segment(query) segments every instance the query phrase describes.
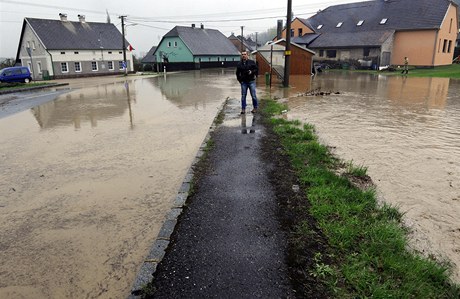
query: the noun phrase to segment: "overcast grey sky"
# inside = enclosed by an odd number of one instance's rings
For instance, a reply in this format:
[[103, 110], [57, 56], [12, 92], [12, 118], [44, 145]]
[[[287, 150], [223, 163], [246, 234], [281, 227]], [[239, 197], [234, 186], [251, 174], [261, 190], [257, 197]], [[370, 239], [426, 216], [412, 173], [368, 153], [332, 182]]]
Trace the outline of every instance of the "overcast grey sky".
[[[219, 30], [228, 37], [232, 32], [239, 35], [241, 31], [240, 26], [244, 26], [244, 34], [266, 31], [269, 27], [275, 27], [277, 19], [286, 19], [287, 5], [287, 0], [268, 1], [264, 0], [192, 0], [188, 1], [182, 0], [157, 1], [145, 0], [80, 0], [76, 1], [66, 0], [0, 0], [0, 57], [15, 57], [17, 51], [22, 24], [24, 17], [51, 19], [59, 19], [59, 13], [67, 13], [69, 21], [78, 21], [78, 14], [86, 15], [86, 22], [105, 22], [107, 18], [106, 9], [109, 14], [112, 22], [121, 30], [119, 15], [127, 15], [126, 37], [135, 49], [134, 54], [141, 56], [153, 46], [158, 44], [162, 36], [176, 25], [186, 25], [203, 23], [205, 27]], [[292, 0], [293, 10], [295, 16], [307, 18], [321, 9], [338, 4], [365, 1], [363, 0]]]

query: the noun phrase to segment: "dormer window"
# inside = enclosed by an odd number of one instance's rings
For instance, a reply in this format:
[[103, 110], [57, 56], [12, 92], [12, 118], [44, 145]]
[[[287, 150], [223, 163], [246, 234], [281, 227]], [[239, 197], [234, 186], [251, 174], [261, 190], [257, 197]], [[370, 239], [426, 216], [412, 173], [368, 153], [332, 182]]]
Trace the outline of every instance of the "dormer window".
[[336, 26], [336, 28], [340, 28], [342, 26], [343, 22], [339, 22]]
[[324, 26], [321, 24], [317, 26], [317, 29], [320, 29]]
[[357, 24], [357, 26], [361, 26], [364, 22], [364, 20], [360, 20]]
[[383, 24], [386, 24], [387, 20], [387, 18], [383, 18], [380, 22], [381, 26]]

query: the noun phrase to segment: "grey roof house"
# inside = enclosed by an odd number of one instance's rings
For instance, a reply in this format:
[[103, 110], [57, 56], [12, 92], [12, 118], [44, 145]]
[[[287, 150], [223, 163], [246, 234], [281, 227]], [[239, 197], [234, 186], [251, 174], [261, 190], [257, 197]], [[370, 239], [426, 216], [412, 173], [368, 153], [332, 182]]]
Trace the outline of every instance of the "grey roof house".
[[232, 43], [238, 50], [241, 50], [241, 44], [243, 44], [243, 50], [245, 50], [251, 52], [255, 51], [259, 47], [262, 45], [258, 44], [250, 38], [245, 38], [240, 35], [236, 36], [235, 36], [233, 32], [228, 38]]
[[[85, 17], [78, 15], [79, 21], [69, 21], [66, 14], [60, 14], [60, 20], [24, 18], [16, 60], [24, 66], [28, 66], [32, 73], [35, 80], [48, 76], [56, 78], [103, 75], [112, 74], [124, 71], [125, 64], [128, 71], [133, 71], [133, 59], [130, 51], [126, 51], [127, 63], [123, 63], [123, 36], [114, 25], [109, 23], [86, 22]], [[127, 48], [129, 44], [125, 39], [125, 45]]]
[[369, 1], [330, 6], [307, 19], [296, 19], [296, 26], [292, 32], [303, 32], [301, 36], [293, 37], [293, 41], [314, 50], [318, 53], [317, 59], [342, 60], [356, 59], [372, 60], [375, 65], [403, 64], [404, 57], [409, 57], [411, 65], [422, 66], [433, 66], [451, 64], [454, 46], [458, 31], [458, 5], [449, 0], [375, 0]]
[[176, 26], [167, 33], [163, 37], [154, 53], [156, 57], [156, 61], [164, 66], [169, 70], [186, 69], [195, 69], [213, 67], [225, 67], [234, 66], [240, 59], [240, 54], [233, 44], [219, 31], [214, 29], [206, 29], [202, 24], [199, 28], [193, 25], [189, 27], [181, 26]]

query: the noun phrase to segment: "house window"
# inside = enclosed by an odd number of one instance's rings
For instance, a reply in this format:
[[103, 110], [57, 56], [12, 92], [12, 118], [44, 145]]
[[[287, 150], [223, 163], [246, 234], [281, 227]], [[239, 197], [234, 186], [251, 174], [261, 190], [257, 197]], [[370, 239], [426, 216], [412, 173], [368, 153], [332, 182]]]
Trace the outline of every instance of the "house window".
[[124, 70], [123, 63], [123, 61], [119, 61], [119, 70]]
[[340, 28], [342, 26], [343, 22], [339, 22], [336, 26], [336, 28]]
[[386, 23], [388, 19], [387, 18], [383, 18], [380, 22], [381, 25], [386, 24]]
[[298, 35], [300, 38], [303, 34], [303, 29], [302, 28], [298, 28]]
[[324, 50], [322, 49], [320, 50], [319, 51], [319, 56], [322, 57], [324, 56]]
[[32, 41], [32, 49], [35, 50], [36, 48], [35, 41]]
[[318, 30], [322, 28], [324, 26], [321, 24], [317, 26], [317, 28]]
[[360, 20], [357, 24], [357, 26], [361, 26], [364, 22], [364, 20]]
[[27, 48], [30, 48], [30, 41], [27, 41]]
[[168, 47], [171, 47], [171, 42], [168, 42]]
[[123, 52], [121, 51], [119, 51], [119, 54], [123, 54]]
[[290, 34], [291, 37], [294, 37], [294, 29], [291, 29]]
[[109, 51], [108, 54], [112, 54], [112, 51]]
[[446, 53], [447, 45], [447, 41], [445, 38], [443, 41], [443, 48], [442, 52], [445, 53]]
[[92, 71], [98, 71], [98, 66], [97, 61], [92, 61], [91, 63]]
[[199, 63], [201, 63], [201, 58], [198, 59]]
[[219, 62], [220, 61], [220, 57], [217, 57], [217, 61]]
[[451, 53], [451, 50], [452, 42], [450, 39], [448, 42], [448, 47], [447, 52], [450, 53]]
[[177, 44], [178, 45], [176, 40], [175, 42], [174, 40], [174, 47], [177, 48]]
[[79, 54], [79, 52], [77, 51], [75, 51], [74, 54]]
[[80, 72], [82, 71], [81, 64], [80, 62], [75, 62], [74, 65], [75, 68], [75, 72]]
[[108, 69], [110, 70], [114, 70], [114, 68], [113, 61], [108, 61]]
[[449, 33], [451, 33], [453, 19], [451, 17], [450, 22]]
[[42, 67], [41, 62], [37, 62], [37, 70], [39, 74], [42, 74]]
[[68, 63], [66, 62], [61, 62], [61, 72], [64, 73], [68, 73]]
[[60, 53], [60, 54], [65, 55], [65, 52], [63, 51], [61, 52]]
[[335, 50], [327, 50], [326, 53], [326, 57], [329, 58], [335, 58], [337, 54], [337, 51]]
[[28, 62], [28, 67], [30, 72], [32, 73], [32, 66], [31, 62]]
[[370, 54], [370, 48], [364, 48], [363, 51], [363, 55], [364, 57], [368, 57]]

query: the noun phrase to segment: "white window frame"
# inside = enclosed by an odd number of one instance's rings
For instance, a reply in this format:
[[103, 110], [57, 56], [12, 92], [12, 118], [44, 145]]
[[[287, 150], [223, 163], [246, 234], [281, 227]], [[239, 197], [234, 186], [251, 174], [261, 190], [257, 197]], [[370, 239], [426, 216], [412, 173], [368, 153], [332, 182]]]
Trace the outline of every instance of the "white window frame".
[[[98, 65], [97, 61], [91, 61], [91, 68], [93, 72], [97, 72], [98, 70]], [[93, 68], [95, 64], [96, 68], [96, 69]]]
[[178, 45], [177, 41], [174, 41], [174, 46], [176, 49]]
[[[69, 72], [68, 63], [66, 62], [62, 62], [61, 61], [60, 66], [61, 73], [67, 73]], [[65, 70], [64, 71], [63, 66], [65, 66]]]
[[30, 41], [27, 41], [26, 43], [26, 47], [29, 48], [30, 48]]
[[[82, 67], [81, 62], [74, 62], [75, 72], [82, 72]], [[77, 63], [79, 67], [79, 70], [77, 70]]]
[[113, 61], [109, 61], [107, 62], [108, 64], [108, 69], [112, 71], [114, 70], [114, 65]]
[[35, 41], [32, 41], [32, 49], [35, 50], [36, 48], [36, 46]]
[[32, 70], [32, 66], [31, 62], [26, 63], [28, 64], [29, 72], [30, 70], [31, 74], [33, 74]]
[[167, 46], [169, 49], [172, 45], [170, 41], [169, 40]]
[[41, 62], [37, 62], [37, 68], [38, 74], [42, 74], [42, 67]]

